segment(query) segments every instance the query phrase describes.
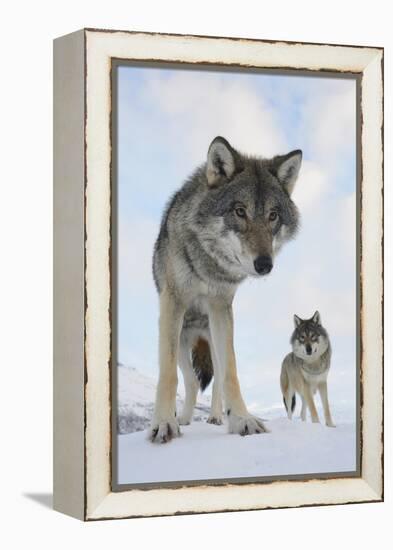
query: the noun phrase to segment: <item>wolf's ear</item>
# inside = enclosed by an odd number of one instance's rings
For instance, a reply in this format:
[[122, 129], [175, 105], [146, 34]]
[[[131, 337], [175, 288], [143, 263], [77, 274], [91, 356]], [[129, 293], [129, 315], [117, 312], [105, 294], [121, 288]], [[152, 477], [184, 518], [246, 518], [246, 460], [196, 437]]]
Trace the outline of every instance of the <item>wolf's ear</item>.
[[272, 171], [277, 178], [290, 196], [292, 193], [300, 170], [302, 159], [302, 150], [294, 150], [286, 155], [278, 156], [273, 159], [273, 169]]
[[211, 143], [208, 150], [206, 175], [209, 186], [214, 186], [224, 182], [230, 180], [235, 173], [240, 170], [240, 164], [241, 164], [239, 155], [223, 137], [217, 136]]
[[319, 325], [321, 324], [321, 319], [320, 314], [317, 310], [312, 317], [312, 322]]
[[294, 323], [296, 328], [299, 327], [302, 321], [295, 313], [294, 318]]

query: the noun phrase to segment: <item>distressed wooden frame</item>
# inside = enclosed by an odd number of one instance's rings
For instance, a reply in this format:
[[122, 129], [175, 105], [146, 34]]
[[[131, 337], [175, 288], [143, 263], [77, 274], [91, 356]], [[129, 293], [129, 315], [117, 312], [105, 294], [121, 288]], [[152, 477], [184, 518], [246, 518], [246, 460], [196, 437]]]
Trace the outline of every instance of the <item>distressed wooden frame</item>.
[[[210, 512], [383, 501], [383, 48], [280, 42], [227, 38], [172, 35], [86, 29], [54, 40], [54, 279], [54, 509], [85, 520]], [[111, 272], [111, 68], [113, 60], [202, 64], [287, 70], [323, 71], [359, 74], [361, 90], [360, 119], [361, 162], [360, 167], [360, 262], [361, 388], [360, 395], [361, 417], [360, 427], [361, 459], [360, 476], [330, 479], [294, 480], [212, 486], [204, 485], [169, 488], [136, 489], [113, 493], [111, 482]]]

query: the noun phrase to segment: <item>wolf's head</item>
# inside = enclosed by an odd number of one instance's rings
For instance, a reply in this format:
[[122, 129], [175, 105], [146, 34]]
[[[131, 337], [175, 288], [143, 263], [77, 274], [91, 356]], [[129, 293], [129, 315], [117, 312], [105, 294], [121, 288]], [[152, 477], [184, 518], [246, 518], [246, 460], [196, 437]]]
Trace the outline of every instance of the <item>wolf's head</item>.
[[294, 319], [295, 329], [291, 338], [291, 342], [294, 354], [308, 363], [312, 363], [322, 355], [327, 349], [329, 345], [329, 339], [326, 331], [322, 326], [319, 312], [317, 310], [311, 319], [304, 320], [294, 314]]
[[260, 276], [268, 274], [273, 268], [274, 257], [284, 242], [293, 237], [297, 231], [299, 217], [297, 209], [291, 197], [301, 164], [302, 152], [298, 150], [270, 159], [246, 156], [238, 152], [223, 137], [216, 137], [210, 144], [206, 166], [206, 179], [208, 191], [200, 205], [198, 214], [200, 225], [205, 228], [206, 242], [210, 241], [212, 250], [216, 250], [219, 255], [222, 266], [242, 276]]

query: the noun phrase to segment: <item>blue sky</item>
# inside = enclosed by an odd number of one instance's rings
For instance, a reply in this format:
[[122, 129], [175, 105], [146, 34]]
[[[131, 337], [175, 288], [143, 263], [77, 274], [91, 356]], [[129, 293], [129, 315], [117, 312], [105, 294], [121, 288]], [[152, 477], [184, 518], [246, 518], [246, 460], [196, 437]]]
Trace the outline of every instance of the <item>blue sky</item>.
[[164, 69], [123, 66], [118, 69], [118, 222], [119, 226], [118, 307], [118, 357], [121, 362], [132, 365], [148, 375], [156, 377], [158, 371], [157, 348], [158, 301], [151, 273], [152, 248], [157, 234], [163, 208], [171, 195], [198, 164], [204, 163], [209, 144], [216, 135], [222, 135], [241, 151], [267, 157], [301, 148], [305, 159], [293, 197], [302, 216], [301, 230], [296, 240], [287, 245], [278, 256], [272, 274], [264, 280], [246, 281], [239, 289], [235, 299], [235, 343], [240, 381], [246, 401], [255, 411], [275, 406], [282, 401], [278, 384], [281, 361], [288, 351], [294, 313], [309, 318], [317, 308], [331, 337], [333, 352], [331, 386], [337, 405], [353, 410], [355, 397], [356, 304], [355, 253], [356, 125], [356, 85], [354, 80], [271, 74]]

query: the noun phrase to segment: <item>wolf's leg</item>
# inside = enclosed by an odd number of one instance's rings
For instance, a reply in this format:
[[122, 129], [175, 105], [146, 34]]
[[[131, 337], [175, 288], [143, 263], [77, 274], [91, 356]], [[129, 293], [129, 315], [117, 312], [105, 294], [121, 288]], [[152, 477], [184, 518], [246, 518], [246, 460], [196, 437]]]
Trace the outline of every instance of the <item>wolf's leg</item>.
[[303, 395], [301, 395], [302, 402], [301, 415], [301, 419], [302, 421], [306, 421], [306, 417], [307, 409], [306, 401]]
[[218, 364], [220, 375], [222, 377], [225, 406], [227, 412], [229, 425], [229, 432], [244, 435], [266, 432], [267, 430], [261, 420], [249, 414], [242, 397], [236, 370], [236, 363], [233, 345], [233, 317], [231, 305], [219, 303], [212, 300], [209, 304], [209, 323], [214, 351]]
[[311, 389], [309, 385], [308, 384], [304, 384], [304, 397], [306, 401], [306, 403], [310, 411], [311, 416], [313, 424], [314, 423], [319, 423], [319, 419], [317, 411], [315, 405]]
[[222, 413], [223, 409], [222, 398], [222, 379], [220, 369], [214, 349], [210, 341], [210, 347], [214, 371], [214, 375], [212, 395], [211, 410], [210, 415], [207, 420], [208, 423], [219, 425], [223, 425]]
[[190, 352], [185, 342], [181, 342], [179, 349], [179, 365], [182, 371], [185, 388], [185, 400], [182, 412], [179, 418], [179, 425], [187, 425], [191, 422], [196, 402], [199, 387], [199, 383], [192, 366]]
[[208, 423], [218, 425], [222, 425], [223, 423], [222, 412], [223, 408], [222, 401], [222, 390], [220, 381], [215, 377], [213, 383], [212, 397], [211, 406], [211, 411], [209, 416], [207, 420]]
[[155, 441], [163, 443], [168, 441], [180, 435], [180, 431], [178, 423], [175, 417], [177, 382], [177, 360], [179, 341], [179, 337], [182, 325], [185, 310], [179, 303], [174, 296], [170, 294], [165, 287], [160, 294], [159, 342], [159, 357], [160, 369], [156, 395], [155, 408], [149, 435], [151, 441]]
[[322, 403], [324, 412], [325, 422], [328, 427], [335, 427], [335, 425], [333, 421], [331, 416], [329, 404], [328, 399], [327, 383], [323, 381], [318, 387], [321, 398]]

